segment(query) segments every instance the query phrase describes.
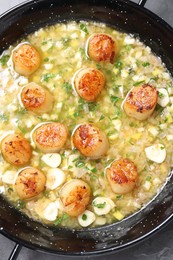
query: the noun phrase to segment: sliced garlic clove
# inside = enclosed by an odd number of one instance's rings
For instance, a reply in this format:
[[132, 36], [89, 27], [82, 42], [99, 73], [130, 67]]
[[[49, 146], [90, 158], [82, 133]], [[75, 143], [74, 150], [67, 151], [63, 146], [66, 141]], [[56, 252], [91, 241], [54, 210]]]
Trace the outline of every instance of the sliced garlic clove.
[[110, 199], [105, 197], [98, 197], [93, 200], [94, 211], [97, 215], [101, 216], [102, 215], [108, 214], [112, 209], [113, 208], [115, 207], [115, 203]]
[[61, 163], [61, 157], [59, 153], [50, 153], [43, 155], [41, 158], [42, 161], [49, 166], [53, 168], [57, 168]]
[[46, 188], [50, 190], [53, 190], [60, 186], [60, 185], [64, 183], [65, 179], [65, 174], [61, 169], [55, 168], [51, 168], [53, 169], [49, 169], [47, 175]]
[[14, 185], [16, 180], [17, 174], [17, 172], [15, 171], [7, 171], [3, 174], [2, 175], [2, 182], [8, 184]]
[[58, 208], [56, 206], [55, 202], [52, 202], [48, 204], [45, 209], [43, 214], [45, 219], [49, 221], [55, 221], [58, 215]]
[[88, 210], [85, 210], [82, 214], [78, 216], [78, 220], [79, 224], [83, 227], [86, 227], [90, 225], [95, 221], [96, 217], [94, 213]]
[[148, 159], [157, 163], [161, 163], [165, 160], [166, 156], [166, 150], [164, 146], [165, 145], [159, 144], [155, 144], [149, 147], [145, 148], [145, 152]]
[[166, 107], [170, 100], [168, 92], [165, 88], [161, 88], [157, 91], [159, 91], [158, 100], [158, 104], [163, 107]]

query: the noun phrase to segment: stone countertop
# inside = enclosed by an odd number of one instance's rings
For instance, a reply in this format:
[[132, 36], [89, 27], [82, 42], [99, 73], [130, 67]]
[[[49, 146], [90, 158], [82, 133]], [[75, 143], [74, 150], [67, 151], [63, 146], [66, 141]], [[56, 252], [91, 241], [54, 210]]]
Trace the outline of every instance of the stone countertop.
[[[106, 256], [79, 258], [77, 259], [94, 259], [105, 260], [109, 257], [110, 260], [116, 259], [125, 260], [173, 260], [173, 221], [172, 221], [159, 231], [145, 240], [131, 247], [119, 252]], [[146, 7], [161, 17], [166, 21], [173, 27], [173, 0], [148, 0]], [[44, 253], [34, 251], [27, 248], [23, 247], [18, 257], [18, 260], [52, 260], [69, 259], [69, 257], [54, 256]], [[0, 260], [7, 260], [15, 244], [15, 243], [1, 235], [0, 236]], [[21, 0], [0, 0], [0, 14], [4, 12], [14, 6], [25, 1]], [[133, 0], [133, 2], [138, 2], [138, 0]]]

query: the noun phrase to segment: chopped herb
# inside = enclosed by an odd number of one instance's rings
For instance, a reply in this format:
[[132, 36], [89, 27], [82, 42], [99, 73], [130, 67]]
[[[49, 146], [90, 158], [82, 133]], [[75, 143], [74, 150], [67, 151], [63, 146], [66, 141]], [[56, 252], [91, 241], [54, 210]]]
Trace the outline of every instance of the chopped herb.
[[146, 179], [146, 181], [151, 181], [151, 176], [147, 176]]
[[0, 62], [2, 66], [5, 66], [6, 65], [8, 60], [9, 60], [10, 56], [8, 55], [4, 55], [0, 58]]
[[106, 166], [110, 165], [114, 160], [115, 159], [110, 159], [106, 162]]
[[102, 120], [106, 117], [103, 115], [101, 115], [99, 119], [100, 122]]
[[85, 166], [85, 163], [81, 161], [77, 161], [75, 164], [76, 167], [81, 168]]
[[150, 63], [149, 62], [145, 62], [141, 65], [144, 67], [150, 66]]
[[115, 115], [114, 119], [118, 119], [117, 118], [121, 117], [122, 113], [121, 111], [117, 106], [114, 112], [114, 117]]
[[44, 62], [48, 62], [49, 60], [49, 58], [47, 56], [44, 60]]
[[92, 102], [88, 103], [88, 105], [89, 111], [94, 112], [98, 109], [99, 105], [99, 104], [95, 102]]
[[25, 201], [19, 200], [18, 199], [17, 206], [18, 208], [23, 209], [25, 206]]
[[83, 221], [87, 220], [87, 215], [85, 214], [82, 215], [82, 220], [85, 220]]
[[113, 131], [109, 131], [107, 134], [108, 137], [114, 134], [115, 134], [115, 130]]
[[8, 117], [6, 114], [1, 114], [0, 117], [0, 121], [4, 121], [2, 122], [8, 121], [9, 118]]
[[90, 177], [94, 180], [98, 179], [98, 176], [94, 175], [95, 174], [90, 174]]
[[101, 65], [100, 64], [96, 64], [97, 69], [100, 70], [101, 70]]
[[116, 198], [118, 199], [120, 199], [124, 196], [120, 195], [117, 195]]
[[137, 125], [138, 124], [134, 122], [130, 122], [129, 126], [132, 127], [136, 127]]
[[93, 204], [95, 207], [100, 208], [104, 208], [106, 204], [106, 202], [105, 202], [98, 204], [94, 201]]
[[116, 96], [112, 95], [110, 97], [111, 102], [115, 104], [116, 103], [120, 100], [120, 98]]
[[78, 161], [79, 158], [78, 157], [76, 158], [71, 162], [75, 162]]
[[136, 82], [132, 85], [136, 86], [141, 85], [139, 84], [144, 83], [144, 80]]
[[102, 177], [106, 176], [105, 175], [104, 171], [102, 171], [101, 174]]
[[46, 198], [49, 198], [50, 194], [50, 192], [46, 190], [45, 189], [44, 193], [43, 193]]
[[154, 77], [150, 78], [150, 81], [157, 81], [158, 79], [158, 77]]
[[68, 82], [64, 82], [63, 85], [63, 87], [66, 91], [68, 94], [72, 89], [72, 84]]
[[84, 58], [82, 59], [88, 60], [89, 59], [86, 55], [85, 49], [80, 47], [79, 50], [81, 54], [81, 56]]
[[75, 118], [79, 117], [80, 113], [81, 112], [77, 111], [73, 114], [74, 118]]
[[51, 79], [53, 78], [57, 75], [50, 73], [45, 73], [47, 74], [43, 75], [43, 81], [48, 82], [50, 78]]
[[164, 97], [165, 95], [163, 93], [159, 92], [158, 94], [160, 98]]
[[127, 51], [131, 50], [132, 46], [130, 45], [126, 45], [125, 48]]
[[27, 111], [25, 108], [20, 108], [17, 112], [19, 113], [17, 114], [25, 115]]
[[8, 191], [10, 194], [13, 190], [13, 188], [11, 187], [10, 188], [9, 186]]
[[121, 61], [117, 61], [115, 64], [115, 67], [119, 69], [120, 71], [122, 68], [123, 63]]
[[24, 127], [23, 126], [19, 120], [17, 122], [17, 126], [20, 131], [24, 134], [28, 133], [27, 132], [27, 129]]
[[164, 146], [160, 146], [160, 149], [163, 150], [164, 148]]
[[114, 91], [117, 92], [118, 92], [120, 87], [122, 86], [120, 85], [114, 85], [113, 88]]
[[44, 121], [44, 120], [41, 116], [37, 116], [37, 119], [41, 120], [39, 121]]
[[140, 60], [136, 60], [136, 65], [140, 66], [139, 65], [141, 64]]
[[69, 217], [69, 215], [65, 213], [66, 214], [64, 214], [56, 220], [54, 224], [57, 225], [61, 224], [62, 222], [63, 221], [68, 219]]
[[90, 34], [89, 33], [87, 28], [85, 24], [81, 23], [83, 24], [80, 24], [80, 29], [84, 32], [85, 32], [86, 35]]
[[98, 169], [95, 168], [91, 169], [92, 174], [93, 173], [96, 173], [98, 171], [96, 170]]
[[44, 41], [40, 44], [45, 45], [47, 44], [47, 41]]
[[173, 88], [173, 84], [169, 84], [168, 87]]

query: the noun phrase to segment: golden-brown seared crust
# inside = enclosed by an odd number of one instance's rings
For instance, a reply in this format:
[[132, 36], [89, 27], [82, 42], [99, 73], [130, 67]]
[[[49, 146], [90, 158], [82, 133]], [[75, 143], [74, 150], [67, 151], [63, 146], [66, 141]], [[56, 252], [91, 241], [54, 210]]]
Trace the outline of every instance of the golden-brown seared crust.
[[112, 38], [112, 37], [106, 34], [102, 33], [96, 33], [98, 34], [94, 34], [89, 40], [88, 45], [88, 53], [89, 57], [95, 61], [99, 62], [102, 61], [106, 61], [112, 63], [113, 63], [115, 57], [117, 53], [117, 47], [115, 42]]
[[67, 127], [62, 124], [57, 122], [55, 123], [50, 123], [44, 124], [39, 127], [34, 131], [33, 135], [33, 139], [37, 147], [42, 151], [46, 153], [51, 152], [56, 152], [60, 150], [65, 144], [67, 140], [68, 134]]
[[39, 194], [43, 191], [45, 187], [46, 179], [45, 174], [41, 171], [35, 168], [31, 167], [30, 168], [26, 168], [20, 172], [16, 180], [15, 187], [16, 191], [18, 195], [21, 199], [28, 199], [38, 195]]
[[132, 191], [135, 186], [138, 176], [137, 168], [133, 162], [128, 159], [124, 158], [120, 158], [119, 160], [115, 161], [111, 164], [111, 166], [106, 169], [106, 175], [113, 192], [117, 193], [121, 193], [124, 194], [129, 192]]
[[45, 113], [51, 111], [53, 104], [53, 98], [51, 94], [46, 90], [40, 86], [33, 82], [31, 83], [30, 83], [23, 88], [21, 92], [21, 100], [23, 104], [26, 109], [34, 112], [38, 114]]
[[124, 105], [124, 109], [127, 114], [128, 115], [135, 118], [139, 120], [144, 120], [148, 118], [153, 112], [157, 103], [158, 97], [158, 92], [155, 87], [152, 86], [148, 84], [146, 84], [138, 87], [134, 87], [128, 94], [125, 100]]
[[105, 78], [102, 72], [97, 69], [91, 68], [86, 68], [88, 69], [83, 69], [78, 72], [74, 80], [74, 85], [76, 89], [76, 90], [80, 97], [87, 101], [92, 101], [96, 100], [96, 99], [101, 92], [105, 85]]
[[91, 191], [89, 185], [85, 182], [81, 180], [78, 179], [74, 179], [64, 185], [61, 190], [61, 199], [63, 203], [65, 211], [71, 216], [75, 217], [78, 216], [84, 212], [86, 208], [90, 201], [90, 197]]
[[15, 71], [21, 75], [26, 76], [28, 76], [35, 72], [39, 67], [41, 62], [41, 58], [39, 53], [32, 45], [25, 43], [27, 44], [22, 44], [13, 51], [12, 58], [13, 63]]
[[31, 155], [31, 148], [30, 144], [25, 138], [20, 135], [15, 134], [11, 134], [9, 135], [8, 135], [2, 140], [1, 144], [1, 148], [2, 154], [6, 161], [13, 165], [18, 166], [24, 165], [30, 161]]
[[105, 155], [109, 147], [109, 144], [106, 135], [102, 132], [96, 127], [91, 124], [85, 124], [81, 125], [77, 128], [72, 136], [72, 141], [74, 145], [84, 156], [89, 157], [95, 159], [99, 158], [104, 155]]

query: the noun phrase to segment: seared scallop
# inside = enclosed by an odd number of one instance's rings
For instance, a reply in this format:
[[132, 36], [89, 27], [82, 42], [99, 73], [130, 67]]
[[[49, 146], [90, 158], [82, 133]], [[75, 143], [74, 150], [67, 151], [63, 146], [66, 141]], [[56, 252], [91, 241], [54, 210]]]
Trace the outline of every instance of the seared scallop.
[[32, 138], [36, 145], [38, 149], [45, 153], [58, 152], [65, 144], [67, 140], [68, 134], [67, 127], [62, 124], [58, 122], [54, 123], [47, 123], [41, 124], [38, 128], [37, 126], [35, 130], [32, 134]]
[[28, 199], [36, 196], [39, 194], [43, 191], [45, 187], [46, 179], [45, 174], [41, 171], [35, 168], [31, 167], [28, 167], [19, 172], [15, 184], [15, 188], [18, 195], [21, 199]]
[[158, 97], [158, 92], [155, 87], [154, 87], [147, 84], [137, 87], [134, 87], [127, 95], [124, 102], [123, 107], [127, 115], [134, 118], [138, 120], [146, 120], [153, 112], [157, 103]]
[[74, 131], [72, 135], [72, 142], [76, 149], [80, 151], [81, 154], [92, 159], [96, 159], [101, 157], [106, 154], [107, 150], [108, 150], [109, 146], [108, 140], [105, 134], [96, 127], [91, 124], [81, 124], [83, 125], [79, 125]]
[[92, 68], [87, 68], [78, 71], [74, 79], [74, 85], [76, 90], [80, 97], [87, 101], [92, 101], [96, 100], [96, 99], [101, 92], [105, 85], [105, 78], [103, 74], [100, 70]]
[[125, 194], [131, 192], [135, 187], [138, 176], [137, 168], [133, 162], [128, 159], [124, 158], [121, 158], [121, 159], [114, 161], [106, 170], [106, 175], [109, 183], [113, 192], [116, 193], [121, 194]]
[[32, 111], [38, 114], [46, 113], [52, 110], [53, 102], [53, 98], [52, 96], [47, 90], [33, 82], [31, 82], [24, 87], [21, 92], [20, 97], [19, 97], [23, 105], [27, 110]]
[[90, 201], [90, 196], [91, 192], [90, 188], [88, 184], [82, 180], [77, 179], [73, 179], [65, 184], [62, 188], [61, 191], [60, 196], [63, 203], [65, 212], [74, 217], [78, 216], [84, 212], [86, 208]]
[[103, 33], [98, 33], [89, 37], [87, 47], [87, 52], [89, 57], [93, 60], [97, 62], [101, 61], [113, 63], [115, 57], [117, 53], [117, 47], [116, 43], [112, 38], [111, 36]]
[[27, 43], [22, 43], [24, 44], [19, 44], [14, 50], [12, 54], [12, 58], [14, 69], [17, 73], [24, 76], [28, 76], [35, 72], [39, 67], [41, 62], [41, 58], [39, 53], [31, 44]]
[[30, 144], [25, 138], [20, 135], [16, 134], [9, 134], [2, 140], [1, 144], [1, 148], [2, 154], [5, 160], [11, 164], [18, 166], [24, 165], [30, 161], [31, 155], [31, 148]]

